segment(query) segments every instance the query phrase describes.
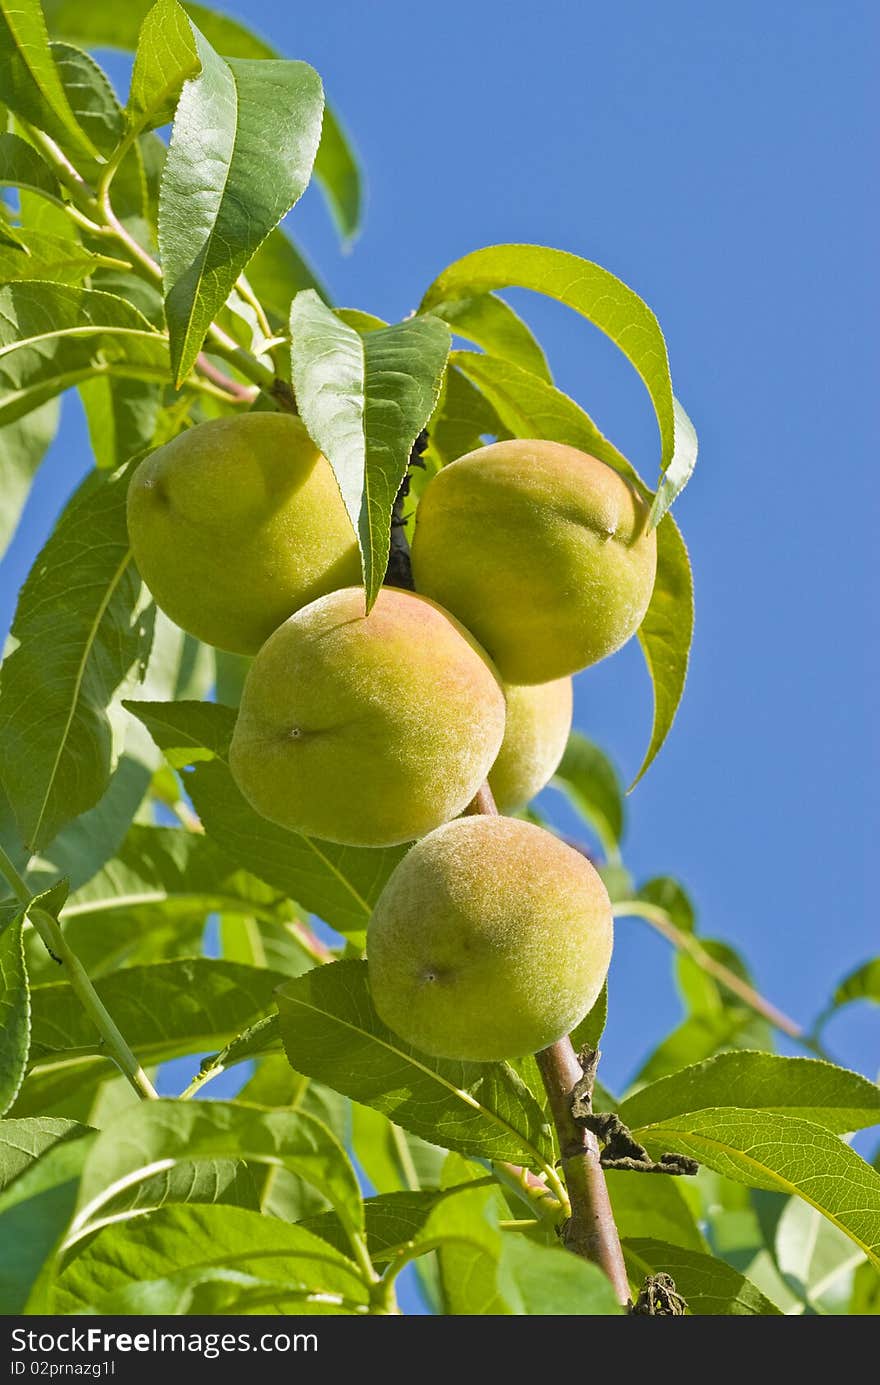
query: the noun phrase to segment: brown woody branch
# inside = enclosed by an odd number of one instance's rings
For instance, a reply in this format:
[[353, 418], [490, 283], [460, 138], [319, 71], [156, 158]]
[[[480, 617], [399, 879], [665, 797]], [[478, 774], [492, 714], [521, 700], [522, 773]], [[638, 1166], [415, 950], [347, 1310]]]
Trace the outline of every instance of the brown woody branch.
[[572, 1111], [575, 1090], [585, 1076], [570, 1040], [567, 1036], [535, 1056], [547, 1094], [560, 1145], [561, 1165], [571, 1205], [571, 1216], [563, 1230], [563, 1242], [572, 1252], [598, 1265], [608, 1277], [620, 1303], [625, 1306], [630, 1302], [629, 1285], [619, 1237], [600, 1160], [600, 1148], [595, 1134], [575, 1121]]

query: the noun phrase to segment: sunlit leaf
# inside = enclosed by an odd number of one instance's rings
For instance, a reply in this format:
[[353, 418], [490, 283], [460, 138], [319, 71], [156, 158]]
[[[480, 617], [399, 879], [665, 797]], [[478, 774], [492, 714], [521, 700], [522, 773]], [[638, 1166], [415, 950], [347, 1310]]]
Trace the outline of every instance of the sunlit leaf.
[[4, 662], [0, 682], [0, 758], [4, 785], [16, 816], [22, 840], [34, 851], [50, 842], [63, 825], [98, 802], [109, 780], [118, 752], [108, 711], [115, 690], [148, 655], [153, 628], [140, 609], [141, 583], [132, 563], [125, 518], [126, 475], [88, 478], [80, 487], [39, 556], [20, 594], [13, 627], [16, 646]]
[[662, 484], [652, 509], [651, 522], [655, 526], [690, 477], [696, 458], [696, 437], [692, 426], [673, 396], [665, 341], [655, 315], [631, 289], [604, 268], [570, 253], [536, 245], [511, 244], [490, 246], [471, 253], [448, 267], [431, 286], [423, 299], [422, 310], [431, 310], [435, 304], [513, 286], [540, 292], [573, 308], [609, 336], [636, 369], [648, 391], [657, 418], [661, 443], [660, 470]]
[[200, 62], [192, 27], [182, 6], [175, 0], [159, 0], [146, 14], [139, 34], [126, 113], [131, 129], [141, 131], [160, 126], [171, 120], [184, 82], [199, 70]]
[[689, 1313], [696, 1315], [776, 1315], [781, 1310], [740, 1272], [724, 1262], [709, 1255], [656, 1239], [628, 1238], [622, 1243], [628, 1270], [635, 1290], [640, 1290], [644, 1277], [663, 1273], [672, 1276], [678, 1293], [686, 1300]]
[[297, 294], [290, 315], [292, 378], [300, 413], [312, 438], [330, 462], [359, 540], [368, 609], [376, 598], [385, 573], [389, 551], [392, 507], [409, 462], [412, 445], [434, 410], [449, 349], [449, 331], [436, 317], [420, 317], [362, 335], [339, 319], [312, 290]]
[[320, 79], [307, 63], [278, 60], [223, 60], [197, 31], [200, 74], [186, 82], [181, 95], [160, 190], [159, 235], [173, 367], [178, 384], [193, 366], [209, 326], [257, 248], [306, 189], [311, 174], [320, 135], [324, 99]]
[[365, 964], [351, 961], [320, 967], [282, 986], [277, 998], [285, 1047], [291, 1066], [388, 1115], [395, 1123], [435, 1143], [476, 1156], [520, 1162], [539, 1169], [554, 1157], [551, 1134], [537, 1101], [510, 1067], [499, 1063], [467, 1064], [432, 1058], [418, 1052], [391, 1033], [376, 1015], [368, 990]]
[[69, 142], [83, 155], [94, 155], [94, 147], [77, 122], [59, 77], [50, 49], [43, 12], [38, 0], [0, 0], [0, 92], [5, 103], [13, 112], [63, 144]]
[[632, 1128], [667, 1120], [682, 1113], [727, 1105], [799, 1117], [841, 1134], [880, 1123], [880, 1087], [859, 1074], [820, 1060], [745, 1051], [723, 1053], [695, 1066], [691, 1066], [640, 1089], [619, 1107], [620, 1118]]
[[0, 1115], [4, 1114], [12, 1104], [19, 1090], [26, 1071], [30, 1038], [30, 1000], [22, 934], [25, 915], [23, 909], [4, 925], [0, 922]]
[[634, 1133], [654, 1154], [671, 1149], [690, 1156], [728, 1177], [755, 1187], [798, 1195], [840, 1229], [879, 1267], [880, 1263], [880, 1174], [825, 1127], [792, 1116], [730, 1106], [684, 1113], [635, 1128]]

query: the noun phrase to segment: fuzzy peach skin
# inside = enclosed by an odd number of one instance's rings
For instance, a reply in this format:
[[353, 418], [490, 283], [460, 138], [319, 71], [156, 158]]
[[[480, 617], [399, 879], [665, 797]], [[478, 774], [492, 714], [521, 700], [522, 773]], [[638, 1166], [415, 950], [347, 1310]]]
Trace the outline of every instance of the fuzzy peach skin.
[[656, 570], [656, 535], [645, 528], [649, 510], [628, 481], [606, 464], [572, 447], [546, 441], [507, 440], [467, 453], [439, 471], [426, 486], [418, 507], [411, 558], [416, 588], [448, 608], [481, 642], [505, 681], [518, 684], [547, 682], [585, 668], [620, 648], [638, 628], [650, 601]]
[[364, 846], [386, 846], [416, 839], [463, 811], [482, 784], [502, 742], [505, 719], [504, 696], [494, 670], [472, 637], [434, 602], [406, 591], [385, 587], [366, 617], [363, 588], [348, 588], [321, 598], [285, 621], [260, 650], [248, 674], [230, 751], [230, 767], [239, 788], [258, 813], [283, 826], [333, 842]]
[[499, 811], [505, 813], [522, 808], [548, 783], [561, 761], [571, 728], [573, 703], [572, 680], [565, 678], [545, 684], [525, 685], [506, 684], [504, 688], [507, 708], [505, 733], [500, 752], [489, 774], [489, 784]]
[[427, 1054], [452, 1059], [486, 1061], [517, 1057], [543, 1049], [567, 1033], [584, 1017], [599, 995], [610, 962], [613, 930], [611, 907], [605, 886], [587, 859], [538, 826], [501, 816], [470, 816], [445, 824], [416, 844], [394, 871], [377, 903], [368, 929], [367, 956], [371, 992], [379, 1016], [399, 1037]]
[[183, 629], [220, 649], [252, 655], [279, 624], [296, 610], [327, 592], [359, 581], [360, 567], [356, 538], [329, 463], [312, 443], [301, 421], [287, 414], [259, 412], [206, 422], [180, 435], [144, 459], [133, 476], [128, 495], [128, 528], [137, 567], [160, 607]]

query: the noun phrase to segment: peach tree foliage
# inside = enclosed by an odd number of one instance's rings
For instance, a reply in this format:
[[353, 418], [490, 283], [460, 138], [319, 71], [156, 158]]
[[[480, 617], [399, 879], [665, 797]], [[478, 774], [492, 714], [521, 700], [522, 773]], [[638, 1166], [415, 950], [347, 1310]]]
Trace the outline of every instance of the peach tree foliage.
[[[333, 846], [260, 819], [229, 773], [228, 754], [245, 663], [186, 636], [156, 609], [132, 561], [124, 513], [132, 462], [197, 423], [254, 409], [296, 409], [330, 463], [357, 535], [367, 600], [375, 600], [388, 564], [393, 506], [422, 429], [430, 440], [406, 504], [409, 526], [427, 477], [488, 438], [542, 438], [579, 447], [631, 478], [648, 502], [659, 549], [655, 590], [638, 635], [655, 698], [641, 778], [669, 734], [684, 686], [692, 627], [692, 583], [686, 548], [670, 509], [696, 462], [696, 434], [672, 391], [665, 341], [652, 311], [611, 273], [569, 251], [514, 244], [478, 248], [411, 292], [418, 309], [400, 324], [337, 305], [280, 223], [315, 177], [343, 239], [355, 236], [361, 213], [360, 173], [343, 127], [309, 64], [282, 58], [238, 23], [199, 5], [0, 0], [0, 520], [0, 542], [7, 546], [58, 423], [60, 398], [76, 390], [87, 420], [96, 466], [69, 498], [20, 593], [0, 686], [0, 827], [5, 897], [0, 907], [0, 1312], [393, 1312], [398, 1271], [414, 1261], [431, 1311], [454, 1314], [600, 1314], [622, 1312], [602, 1271], [563, 1248], [556, 1230], [566, 1211], [557, 1136], [535, 1061], [467, 1063], [431, 1058], [400, 1042], [375, 1015], [361, 958], [370, 911], [404, 850]], [[626, 869], [624, 793], [614, 765], [575, 731], [553, 783], [577, 811], [620, 920], [640, 920], [668, 939], [684, 1016], [620, 1094], [596, 1085], [595, 1107], [616, 1114], [652, 1159], [671, 1149], [701, 1165], [689, 1180], [609, 1168], [606, 1178], [634, 1299], [647, 1275], [670, 1274], [690, 1314], [878, 1313], [880, 1174], [844, 1138], [880, 1120], [878, 1087], [826, 1059], [821, 1029], [841, 1005], [880, 999], [880, 961], [852, 970], [808, 1031], [765, 1002], [733, 947], [700, 931], [685, 888], [671, 876], [636, 883]], [[657, 417], [660, 453], [637, 472], [580, 405], [557, 389], [539, 342], [501, 294], [512, 286], [556, 298], [609, 336], [641, 377]], [[200, 1071], [178, 1098], [154, 1099], [156, 1069], [187, 1056]], [[89, 50], [133, 52], [132, 87], [123, 101]], [[604, 993], [573, 1038], [597, 1048], [605, 1019]], [[241, 1080], [235, 1100], [212, 1100], [211, 1081], [231, 1068]], [[803, 1057], [776, 1053], [780, 1030]]]

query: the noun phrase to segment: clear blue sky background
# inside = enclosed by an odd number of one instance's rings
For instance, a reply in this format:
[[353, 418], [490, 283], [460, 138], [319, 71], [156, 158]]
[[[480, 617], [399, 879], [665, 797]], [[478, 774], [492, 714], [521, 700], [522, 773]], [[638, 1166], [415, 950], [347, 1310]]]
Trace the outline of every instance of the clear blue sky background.
[[[394, 318], [409, 312], [440, 268], [470, 249], [497, 241], [539, 241], [595, 259], [628, 281], [654, 307], [667, 334], [675, 386], [701, 433], [701, 462], [676, 511], [692, 552], [697, 588], [697, 640], [684, 705], [664, 755], [629, 801], [628, 861], [635, 874], [676, 873], [695, 894], [703, 930], [742, 947], [767, 994], [802, 1021], [813, 1017], [842, 973], [879, 950], [874, 876], [868, 856], [877, 828], [875, 612], [880, 289], [875, 159], [879, 9], [873, 0], [708, 5], [701, 0], [526, 4], [516, 0], [298, 4], [240, 0], [236, 13], [287, 53], [317, 65], [363, 156], [370, 190], [365, 230], [350, 256], [340, 254], [319, 196], [311, 189], [289, 222], [341, 301]], [[581, 320], [525, 295], [516, 301], [543, 336], [560, 385], [580, 401], [647, 476], [654, 474], [658, 445], [648, 399], [624, 360]], [[618, 1087], [679, 1014], [666, 945], [631, 921], [619, 926], [604, 1076]], [[631, 775], [641, 759], [650, 721], [650, 687], [635, 646], [578, 679], [576, 722]], [[73, 401], [1, 575], [3, 620], [37, 546], [87, 460], [83, 423]], [[829, 1043], [842, 1059], [874, 1075], [880, 1031], [877, 1011], [855, 1006], [829, 1029]]]

